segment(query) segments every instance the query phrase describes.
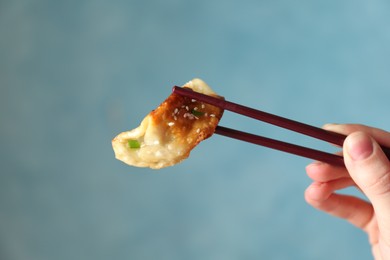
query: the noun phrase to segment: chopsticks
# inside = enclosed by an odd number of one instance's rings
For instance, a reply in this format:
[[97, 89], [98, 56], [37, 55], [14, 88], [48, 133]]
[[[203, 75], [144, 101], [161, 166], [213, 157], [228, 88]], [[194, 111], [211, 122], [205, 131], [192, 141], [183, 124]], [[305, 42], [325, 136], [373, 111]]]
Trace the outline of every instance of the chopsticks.
[[259, 145], [273, 149], [308, 158], [328, 163], [337, 166], [344, 166], [344, 161], [342, 156], [336, 155], [313, 149], [273, 139], [244, 132], [221, 126], [217, 126], [215, 133], [228, 137], [247, 142]]
[[[334, 144], [338, 146], [342, 146], [346, 136], [338, 133], [332, 132], [316, 127], [296, 121], [275, 115], [258, 110], [222, 99], [202, 94], [191, 90], [192, 89], [174, 86], [172, 90], [174, 93], [216, 106], [226, 110], [252, 118], [261, 121], [283, 128], [296, 132], [324, 141]], [[217, 126], [215, 133], [228, 137], [255, 144], [282, 151], [304, 157], [328, 163], [337, 166], [344, 166], [344, 161], [342, 156], [336, 155], [313, 149], [268, 138], [235, 130], [221, 126]], [[381, 146], [382, 148], [388, 158], [390, 158], [390, 148]]]

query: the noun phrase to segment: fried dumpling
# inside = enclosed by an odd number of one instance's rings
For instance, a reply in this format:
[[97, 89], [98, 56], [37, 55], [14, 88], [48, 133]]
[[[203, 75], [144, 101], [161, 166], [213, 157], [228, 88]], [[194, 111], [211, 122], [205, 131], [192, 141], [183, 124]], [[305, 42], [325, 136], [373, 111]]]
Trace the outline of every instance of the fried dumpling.
[[[161, 105], [146, 116], [138, 127], [130, 131], [124, 132], [116, 136], [112, 141], [112, 145], [117, 159], [122, 161], [127, 164], [139, 167], [149, 167], [154, 169], [158, 169], [176, 164], [187, 158], [193, 148], [203, 140], [211, 136], [214, 132], [223, 114], [223, 109], [192, 99], [172, 93]], [[182, 87], [189, 88], [200, 93], [220, 98], [206, 83], [199, 79], [194, 79], [186, 84]]]

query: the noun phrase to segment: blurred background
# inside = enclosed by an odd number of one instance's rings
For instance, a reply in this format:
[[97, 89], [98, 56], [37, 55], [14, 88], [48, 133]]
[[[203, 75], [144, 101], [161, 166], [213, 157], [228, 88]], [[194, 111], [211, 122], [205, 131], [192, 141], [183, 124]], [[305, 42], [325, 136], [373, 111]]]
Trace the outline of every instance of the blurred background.
[[[324, 259], [371, 259], [371, 254], [366, 235], [349, 224], [315, 210], [305, 203], [303, 193], [310, 181], [303, 170], [310, 160], [218, 136], [214, 136], [199, 145], [187, 160], [176, 166], [157, 171], [148, 169], [130, 167], [115, 159], [110, 140], [119, 133], [137, 127], [143, 118], [169, 95], [173, 85], [181, 85], [195, 77], [202, 78], [217, 92], [229, 100], [317, 126], [330, 122], [367, 124], [386, 129], [390, 129], [390, 118], [384, 114], [389, 110], [390, 82], [390, 2], [383, 0], [277, 1], [166, 0], [96, 1], [1, 0], [0, 9], [0, 258], [9, 260], [82, 259]], [[220, 124], [234, 128], [334, 152], [335, 147], [226, 112]]]

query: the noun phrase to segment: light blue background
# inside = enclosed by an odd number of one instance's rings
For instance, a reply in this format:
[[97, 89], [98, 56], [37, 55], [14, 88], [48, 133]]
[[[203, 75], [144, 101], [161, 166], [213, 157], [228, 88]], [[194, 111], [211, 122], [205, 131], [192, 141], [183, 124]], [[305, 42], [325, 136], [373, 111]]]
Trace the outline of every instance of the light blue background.
[[[141, 119], [169, 95], [173, 85], [181, 85], [194, 77], [200, 77], [227, 99], [300, 121], [319, 126], [329, 122], [356, 122], [389, 129], [390, 65], [390, 3], [384, 0], [272, 1], [173, 0], [105, 1], [24, 1], [2, 0], [0, 7], [0, 258], [9, 260], [82, 259], [320, 259], [371, 259], [371, 254], [366, 235], [349, 224], [314, 210], [305, 203], [302, 192], [310, 182], [303, 169], [309, 160], [217, 136], [205, 141], [193, 151], [190, 158], [179, 165], [159, 171], [129, 167], [114, 159], [110, 141], [117, 133], [137, 127]], [[263, 135], [334, 151], [330, 146], [226, 112], [221, 124]]]

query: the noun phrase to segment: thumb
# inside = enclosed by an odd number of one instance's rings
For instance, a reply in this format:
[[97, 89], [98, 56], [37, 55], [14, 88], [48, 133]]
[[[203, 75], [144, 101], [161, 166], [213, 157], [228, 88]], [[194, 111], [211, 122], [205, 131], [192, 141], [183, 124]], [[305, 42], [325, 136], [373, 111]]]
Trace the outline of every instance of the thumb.
[[373, 205], [379, 226], [383, 232], [385, 240], [390, 244], [390, 162], [380, 148], [376, 141], [364, 132], [356, 132], [349, 135], [344, 142], [344, 156], [345, 164], [352, 178], [355, 182], [368, 198]]

